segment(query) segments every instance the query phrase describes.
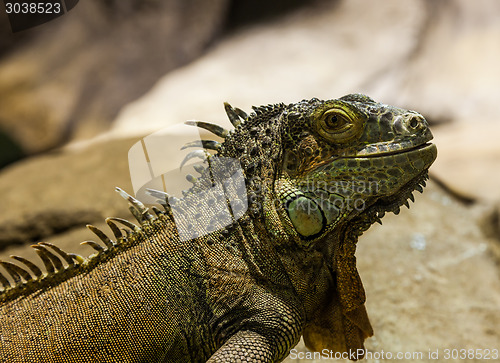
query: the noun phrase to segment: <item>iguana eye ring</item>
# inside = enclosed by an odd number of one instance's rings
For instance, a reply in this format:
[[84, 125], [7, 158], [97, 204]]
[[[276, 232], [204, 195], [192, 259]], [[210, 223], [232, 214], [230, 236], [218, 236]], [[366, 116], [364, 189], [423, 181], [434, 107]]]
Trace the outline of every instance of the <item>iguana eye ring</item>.
[[324, 112], [319, 118], [317, 122], [317, 132], [328, 140], [340, 143], [348, 142], [357, 136], [361, 130], [359, 123], [352, 119], [344, 110], [337, 108], [333, 108]]

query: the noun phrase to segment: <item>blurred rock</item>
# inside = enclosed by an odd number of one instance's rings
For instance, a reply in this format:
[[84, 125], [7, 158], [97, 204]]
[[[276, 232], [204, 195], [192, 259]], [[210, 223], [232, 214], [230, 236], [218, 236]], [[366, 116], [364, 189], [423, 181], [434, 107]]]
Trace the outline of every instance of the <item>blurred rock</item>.
[[[431, 119], [444, 121], [448, 120], [459, 121], [471, 124], [477, 124], [498, 122], [500, 90], [498, 86], [500, 79], [500, 48], [499, 44], [500, 34], [500, 2], [493, 0], [481, 0], [472, 2], [465, 0], [453, 0], [443, 1], [425, 0], [425, 21], [416, 36], [417, 44], [398, 67], [389, 68], [382, 74], [371, 80], [371, 89], [392, 104], [398, 104], [419, 110]], [[408, 11], [407, 16], [412, 17], [412, 13]], [[389, 43], [395, 39], [386, 39]]]
[[234, 29], [254, 23], [259, 23], [272, 20], [275, 16], [280, 16], [295, 9], [302, 7], [307, 4], [322, 1], [337, 1], [335, 0], [275, 0], [271, 1], [265, 0], [232, 0], [228, 12], [227, 20], [226, 22], [228, 29]]
[[25, 31], [29, 41], [6, 55], [0, 61], [0, 127], [5, 130], [29, 153], [40, 152], [61, 144], [71, 138], [92, 136], [107, 129], [121, 106], [143, 94], [162, 75], [172, 69], [188, 63], [200, 55], [220, 32], [225, 16], [228, 0], [216, 0], [208, 2], [197, 0], [171, 0], [160, 2], [153, 0], [105, 1], [88, 0], [81, 2], [66, 15], [46, 24]]
[[[26, 32], [13, 34], [10, 27], [10, 23], [8, 21], [6, 14], [2, 13], [0, 16], [0, 56], [17, 46], [21, 46], [26, 39]], [[2, 10], [3, 13], [3, 7]]]
[[478, 224], [482, 230], [485, 236], [491, 240], [491, 250], [493, 255], [496, 259], [498, 267], [500, 268], [500, 201], [492, 205], [488, 205], [484, 208], [483, 212], [478, 220]]
[[25, 156], [25, 153], [20, 145], [16, 141], [12, 139], [9, 133], [0, 129], [0, 168], [13, 162], [20, 159]]
[[[228, 29], [235, 29], [251, 22], [269, 20], [282, 13], [318, 0], [300, 1], [288, 1], [280, 0], [272, 2], [244, 0], [217, 0], [208, 2], [199, 0], [170, 0], [161, 2], [153, 0], [102, 1], [88, 0], [81, 2], [66, 15], [52, 21], [28, 30], [12, 34], [6, 16], [0, 17], [0, 55], [5, 56], [0, 61], [0, 125], [16, 143], [20, 144], [26, 154], [37, 153], [60, 145], [70, 140], [89, 138], [107, 129], [121, 107], [146, 92], [162, 75], [195, 59]], [[5, 164], [0, 159], [0, 167]]]
[[[497, 100], [500, 94], [497, 85], [500, 80], [500, 71], [497, 65], [500, 55], [497, 40], [500, 36], [500, 24], [496, 21], [500, 13], [500, 3], [494, 0], [482, 0], [476, 3], [459, 0], [438, 2], [418, 0], [403, 3], [392, 0], [384, 2], [384, 6], [363, 0], [355, 0], [321, 4], [280, 19], [274, 23], [249, 28], [230, 37], [197, 62], [164, 77], [152, 91], [133, 104], [152, 117], [151, 123], [159, 122], [158, 117], [183, 114], [182, 109], [191, 110], [190, 102], [185, 102], [188, 93], [205, 110], [214, 100], [229, 99], [248, 107], [252, 104], [283, 101], [290, 102], [309, 97], [334, 98], [349, 92], [365, 92], [378, 100], [419, 110], [435, 122], [457, 120], [471, 123], [495, 121], [500, 110]], [[118, 126], [136, 121], [130, 106], [118, 117]], [[146, 106], [147, 100], [162, 101], [156, 107]]]
[[46, 208], [42, 211], [37, 213], [26, 213], [22, 218], [2, 219], [0, 223], [2, 227], [2, 233], [0, 236], [0, 250], [8, 246], [18, 244], [35, 243], [39, 241], [43, 241], [56, 235], [67, 231], [75, 227], [80, 227], [103, 218], [99, 212], [95, 210], [85, 210], [79, 209], [73, 210], [64, 205], [62, 205], [51, 210]]
[[438, 147], [438, 157], [432, 168], [432, 173], [438, 177], [450, 187], [462, 195], [466, 195], [489, 202], [500, 201], [500, 145], [497, 138], [500, 133], [500, 123], [486, 122], [473, 122], [467, 123], [455, 122], [433, 128], [434, 141]]
[[[90, 223], [103, 222], [103, 217], [114, 216], [128, 216], [127, 203], [113, 190], [117, 185], [131, 192], [130, 176], [127, 161], [127, 152], [137, 139], [130, 140], [116, 140], [100, 144], [88, 149], [69, 152], [54, 152], [41, 156], [21, 161], [5, 168], [0, 175], [0, 194], [2, 198], [3, 211], [0, 215], [0, 228], [3, 232], [0, 238], [0, 250], [11, 244], [51, 241], [59, 234], [78, 228], [86, 231], [85, 224]], [[85, 239], [70, 241], [72, 248]], [[87, 234], [85, 240], [92, 235]]]
[[381, 102], [389, 100], [373, 92], [373, 87], [367, 87], [371, 80], [387, 73], [391, 69], [400, 67], [418, 45], [418, 37], [426, 23], [426, 12], [422, 2], [418, 0], [407, 1], [403, 4], [396, 0], [385, 1], [383, 6], [374, 2], [359, 0], [333, 2], [322, 2], [315, 6], [299, 10], [272, 23], [245, 28], [221, 42], [208, 53], [196, 61], [165, 76], [144, 96], [125, 107], [118, 116], [114, 126], [115, 135], [141, 134], [192, 118], [220, 121], [226, 119], [221, 101], [227, 101], [243, 109], [248, 109], [253, 105], [283, 102], [288, 103], [314, 97], [326, 99], [339, 97], [352, 92], [365, 92]]

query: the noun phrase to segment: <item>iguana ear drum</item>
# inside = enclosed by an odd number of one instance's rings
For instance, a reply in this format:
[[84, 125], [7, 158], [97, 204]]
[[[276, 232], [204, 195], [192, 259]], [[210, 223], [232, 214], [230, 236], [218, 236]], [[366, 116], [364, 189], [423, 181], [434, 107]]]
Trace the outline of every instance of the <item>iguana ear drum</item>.
[[304, 237], [311, 237], [321, 232], [326, 224], [326, 219], [320, 207], [316, 203], [315, 201], [305, 196], [301, 195], [291, 200], [287, 203], [287, 212], [290, 219], [297, 232]]

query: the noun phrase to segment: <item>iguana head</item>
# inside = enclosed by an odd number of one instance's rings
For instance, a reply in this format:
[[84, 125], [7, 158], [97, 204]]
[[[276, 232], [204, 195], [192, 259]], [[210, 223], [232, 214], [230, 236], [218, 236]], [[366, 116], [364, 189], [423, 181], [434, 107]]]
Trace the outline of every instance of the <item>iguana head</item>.
[[254, 107], [254, 111], [249, 115], [226, 104], [226, 110], [236, 130], [230, 132], [214, 125], [200, 122], [194, 124], [225, 138], [222, 144], [208, 140], [192, 143], [187, 146], [200, 146], [218, 151], [218, 156], [236, 158], [243, 169], [250, 213], [254, 219], [262, 217], [269, 219], [273, 214], [271, 210], [279, 214], [283, 224], [293, 225], [292, 230], [285, 228], [287, 234], [293, 234], [304, 245], [312, 245], [318, 240], [360, 216], [364, 216], [363, 229], [381, 218], [387, 210], [399, 214], [399, 207], [413, 197], [412, 192], [416, 189], [421, 191], [427, 177], [427, 171], [437, 156], [437, 149], [430, 141], [432, 136], [425, 118], [419, 113], [379, 103], [362, 94], [351, 94], [338, 99], [324, 101], [316, 99], [306, 100], [287, 106], [283, 104]]
[[[303, 289], [305, 297], [323, 289], [327, 296], [313, 314], [303, 333], [306, 345], [312, 350], [321, 351], [327, 349], [340, 352], [361, 349], [365, 338], [374, 334], [364, 307], [365, 297], [364, 290], [356, 268], [355, 250], [358, 236], [388, 211], [398, 214], [400, 205], [406, 204], [415, 189], [422, 191], [421, 183], [425, 183], [428, 169], [437, 156], [437, 148], [428, 142], [433, 138], [427, 123], [420, 113], [378, 103], [365, 95], [353, 94], [334, 100], [322, 101], [313, 99], [288, 106], [280, 115], [282, 130], [280, 167], [276, 175], [274, 193], [279, 198], [282, 211], [278, 212], [284, 225], [291, 224], [294, 228], [288, 228], [288, 233], [295, 234], [294, 239], [302, 248], [319, 250], [332, 277], [319, 278], [318, 269], [307, 278], [313, 289]], [[300, 271], [291, 271], [292, 281], [300, 275]], [[316, 254], [301, 254], [305, 261]]]
[[[303, 333], [306, 346], [313, 350], [349, 351], [363, 348], [364, 339], [373, 333], [364, 305], [365, 293], [356, 268], [355, 248], [358, 236], [388, 211], [399, 213], [400, 206], [413, 198], [412, 193], [415, 189], [421, 191], [427, 177], [427, 171], [437, 156], [437, 148], [428, 142], [433, 138], [427, 123], [420, 113], [378, 103], [365, 95], [353, 94], [334, 100], [322, 101], [317, 99], [307, 100], [286, 106], [282, 104], [255, 108], [255, 112], [241, 122], [220, 148], [221, 154], [238, 155], [245, 173], [250, 212], [256, 225], [264, 221], [266, 232], [272, 234], [272, 241], [281, 253], [280, 257], [294, 286], [304, 302], [308, 322]], [[236, 120], [239, 116], [235, 110], [227, 109], [231, 119]]]
[[427, 123], [420, 113], [378, 103], [365, 95], [353, 94], [335, 100], [323, 101], [314, 99], [289, 106], [281, 115], [284, 126], [282, 168], [276, 184], [278, 193], [293, 225], [303, 239], [313, 239], [344, 223], [369, 209], [381, 215], [386, 211], [399, 212], [399, 206], [412, 197], [411, 192], [416, 188], [421, 189], [419, 183], [424, 182], [429, 167], [436, 158], [437, 152], [435, 145], [427, 143], [433, 138]]

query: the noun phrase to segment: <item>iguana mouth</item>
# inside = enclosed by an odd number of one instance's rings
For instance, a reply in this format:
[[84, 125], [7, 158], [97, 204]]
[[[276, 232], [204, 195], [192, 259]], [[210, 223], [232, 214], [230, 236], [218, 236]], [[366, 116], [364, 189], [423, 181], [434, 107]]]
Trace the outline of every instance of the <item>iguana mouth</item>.
[[[351, 157], [364, 158], [370, 158], [383, 157], [400, 154], [406, 153], [417, 152], [426, 149], [431, 150], [432, 148], [436, 148], [436, 146], [430, 142], [426, 142], [426, 143], [404, 148], [399, 149], [395, 150], [381, 151], [367, 154], [363, 153], [359, 153]], [[361, 150], [364, 151], [365, 149]]]
[[428, 141], [426, 142], [417, 144], [411, 143], [394, 143], [396, 142], [389, 143], [375, 144], [369, 145], [365, 147], [354, 155], [345, 156], [345, 158], [373, 158], [382, 157], [400, 154], [409, 153], [426, 149], [436, 148], [436, 146]]
[[394, 193], [379, 198], [372, 204], [365, 209], [362, 214], [364, 216], [363, 220], [368, 223], [363, 228], [359, 227], [360, 231], [367, 229], [369, 225], [375, 222], [381, 223], [381, 218], [383, 218], [386, 212], [392, 212], [397, 215], [400, 211], [400, 207], [404, 205], [408, 208], [410, 207], [409, 200], [414, 201], [413, 192], [416, 190], [422, 193], [428, 179], [428, 168], [437, 156], [437, 149], [435, 145], [426, 141], [425, 143], [408, 148], [394, 151], [376, 154], [350, 157], [356, 159], [395, 158], [395, 162], [408, 163], [419, 163], [422, 171], [403, 185]]
[[426, 141], [426, 143], [394, 152], [370, 156], [373, 157], [391, 157], [392, 155], [407, 154], [406, 159], [424, 164], [422, 169], [423, 171], [405, 184], [395, 193], [379, 198], [367, 211], [371, 212], [377, 215], [378, 218], [382, 218], [385, 213], [389, 211], [398, 214], [400, 210], [400, 206], [405, 205], [409, 208], [408, 198], [413, 202], [414, 198], [412, 193], [416, 190], [422, 193], [425, 186], [428, 179], [428, 168], [437, 157], [437, 149], [435, 145]]
[[[432, 161], [429, 163], [429, 167], [435, 159], [437, 152], [436, 145], [429, 142], [426, 142], [418, 145], [413, 145], [395, 150], [381, 151], [377, 149], [375, 145], [370, 145], [361, 151], [351, 155], [336, 155], [324, 161], [320, 164], [315, 166], [314, 169], [320, 170], [322, 168], [329, 168], [332, 162], [344, 159], [368, 159], [387, 158], [393, 156], [399, 155], [403, 156], [405, 154], [414, 158], [418, 158], [419, 155], [435, 155], [431, 156]], [[376, 150], [369, 153], [366, 150], [371, 147]]]

